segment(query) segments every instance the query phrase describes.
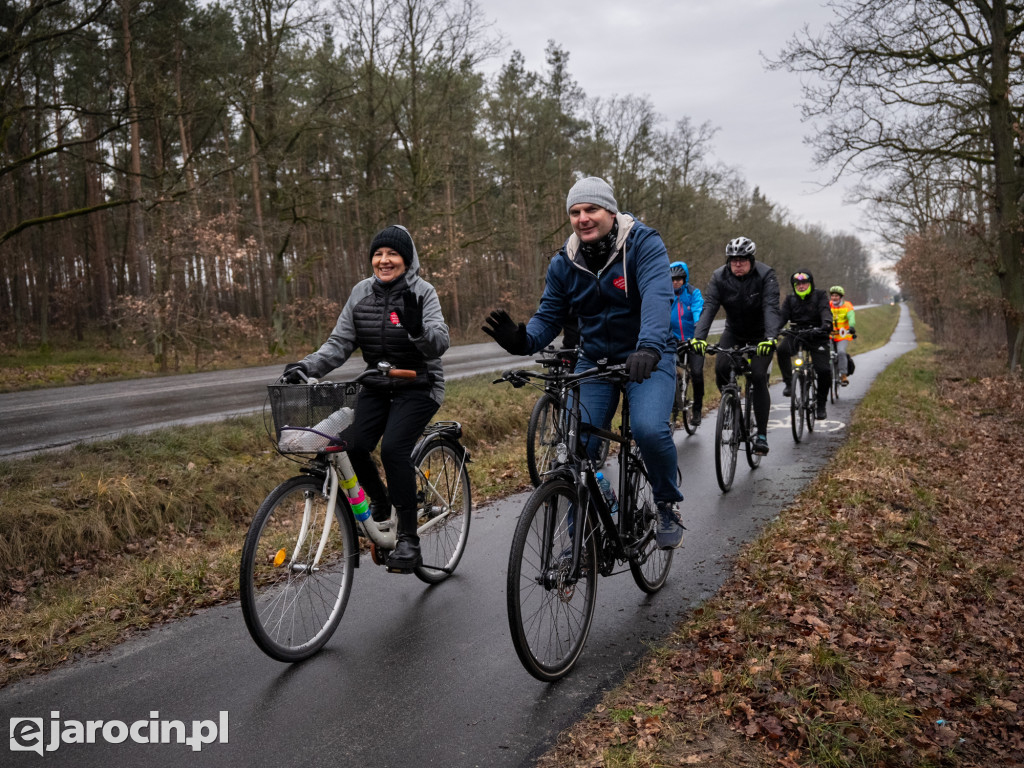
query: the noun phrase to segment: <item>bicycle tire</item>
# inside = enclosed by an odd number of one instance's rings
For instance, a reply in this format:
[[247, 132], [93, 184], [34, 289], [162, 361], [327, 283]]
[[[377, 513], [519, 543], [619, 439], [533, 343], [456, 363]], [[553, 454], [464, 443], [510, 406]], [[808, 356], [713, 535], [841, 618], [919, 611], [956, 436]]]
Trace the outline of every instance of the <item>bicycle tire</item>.
[[[322, 538], [328, 501], [323, 492], [323, 479], [308, 475], [292, 477], [271, 491], [259, 508], [250, 525], [243, 547], [240, 568], [241, 607], [248, 631], [259, 648], [270, 657], [283, 662], [295, 662], [311, 657], [328, 641], [340, 622], [348, 602], [358, 556], [357, 539], [350, 509], [340, 493], [336, 511], [336, 530]], [[323, 538], [324, 548], [315, 569], [310, 569]]]
[[654, 594], [662, 588], [667, 580], [675, 551], [674, 549], [664, 550], [659, 549], [656, 542], [657, 510], [648, 474], [638, 450], [634, 447], [630, 452], [627, 465], [627, 491], [629, 495], [631, 508], [632, 534], [626, 545], [633, 549], [628, 561], [631, 573], [637, 586], [647, 594]]
[[595, 608], [598, 571], [596, 545], [591, 514], [584, 516], [584, 534], [578, 575], [570, 574], [571, 558], [561, 557], [572, 545], [571, 521], [579, 508], [577, 487], [566, 478], [551, 478], [536, 489], [527, 501], [516, 527], [509, 557], [506, 588], [508, 622], [516, 653], [524, 667], [533, 677], [546, 682], [558, 680], [570, 671], [580, 656], [590, 630]]
[[552, 395], [544, 393], [535, 404], [528, 423], [526, 453], [529, 476], [533, 486], [538, 487], [543, 479], [542, 475], [550, 469], [553, 462], [555, 448], [561, 440], [557, 415], [558, 411], [556, 399]]
[[841, 378], [839, 372], [839, 361], [838, 354], [837, 351], [831, 361], [832, 380], [830, 388], [830, 401], [833, 405], [838, 400], [839, 396], [839, 392], [841, 385]]
[[671, 422], [673, 431], [679, 430], [680, 425], [689, 436], [695, 434], [697, 428], [692, 422], [692, 410], [694, 402], [692, 377], [687, 367], [677, 367], [676, 387]]
[[817, 398], [816, 389], [816, 371], [807, 377], [806, 388], [806, 393], [804, 397], [804, 404], [807, 428], [808, 432], [814, 432], [814, 424], [816, 417]]
[[415, 575], [424, 582], [434, 584], [446, 580], [456, 568], [466, 548], [471, 519], [472, 502], [470, 480], [465, 463], [465, 450], [459, 443], [436, 434], [424, 440], [414, 449], [413, 458], [417, 481], [417, 525], [423, 564], [414, 568]]
[[733, 392], [728, 390], [723, 392], [720, 400], [716, 424], [715, 443], [715, 465], [718, 484], [723, 492], [728, 492], [732, 485], [736, 469], [738, 445], [740, 437], [739, 408], [737, 401], [737, 395]]
[[751, 393], [751, 385], [748, 379], [745, 388], [745, 396], [743, 402], [743, 419], [745, 427], [746, 440], [745, 445], [745, 451], [747, 462], [751, 469], [755, 469], [759, 466], [762, 456], [753, 451], [754, 427], [754, 422]]
[[805, 412], [803, 400], [804, 377], [802, 373], [798, 373], [793, 376], [791, 387], [790, 405], [791, 415], [791, 429], [793, 437], [796, 443], [800, 443], [803, 435], [805, 418]]

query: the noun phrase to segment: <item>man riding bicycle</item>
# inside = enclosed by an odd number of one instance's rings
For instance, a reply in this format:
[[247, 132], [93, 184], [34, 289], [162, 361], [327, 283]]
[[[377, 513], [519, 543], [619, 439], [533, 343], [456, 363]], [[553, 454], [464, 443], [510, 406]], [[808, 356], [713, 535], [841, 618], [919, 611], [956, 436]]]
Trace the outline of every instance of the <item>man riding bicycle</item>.
[[835, 344], [839, 360], [840, 383], [844, 387], [848, 385], [849, 359], [847, 349], [850, 338], [856, 338], [854, 305], [844, 299], [844, 288], [840, 285], [834, 285], [830, 289], [832, 320], [832, 340]]
[[[584, 177], [568, 192], [566, 207], [573, 232], [550, 263], [539, 307], [527, 323], [515, 323], [504, 309], [492, 310], [483, 329], [511, 354], [526, 355], [537, 353], [556, 337], [570, 314], [579, 318], [582, 350], [575, 371], [592, 369], [598, 360], [625, 364], [629, 379], [624, 389], [631, 406], [633, 435], [650, 473], [653, 497], [658, 508], [657, 545], [664, 550], [680, 546], [684, 530], [675, 505], [684, 498], [676, 484], [677, 456], [669, 424], [675, 386], [675, 354], [670, 332], [668, 311], [672, 297], [667, 250], [658, 232], [618, 209], [611, 187], [602, 178]], [[617, 407], [619, 388], [608, 380], [592, 380], [580, 385], [580, 402], [591, 424], [607, 430]], [[599, 440], [588, 441], [590, 459], [597, 459]]]
[[[820, 420], [827, 418], [826, 405], [831, 374], [827, 341], [832, 329], [832, 315], [829, 304], [829, 298], [824, 290], [814, 288], [813, 276], [808, 270], [794, 272], [790, 278], [793, 291], [784, 301], [781, 310], [781, 324], [789, 323], [796, 331], [817, 331], [804, 340], [810, 352], [817, 379], [817, 409], [816, 418]], [[778, 346], [779, 367], [784, 381], [783, 396], [791, 396], [792, 356], [796, 350], [797, 340], [787, 335]]]
[[[766, 434], [771, 401], [768, 386], [768, 373], [780, 326], [779, 287], [774, 270], [766, 264], [755, 261], [756, 244], [747, 237], [737, 237], [726, 245], [726, 265], [715, 270], [704, 295], [705, 305], [696, 327], [691, 348], [702, 356], [707, 347], [706, 339], [719, 306], [726, 311], [726, 326], [718, 344], [724, 348], [757, 344], [757, 355], [751, 362], [752, 399], [757, 431], [752, 447], [755, 454], [766, 455], [769, 450]], [[729, 382], [729, 356], [721, 355], [716, 361], [716, 382], [719, 390]]]
[[[701, 291], [690, 283], [688, 266], [685, 262], [677, 261], [669, 265], [674, 295], [671, 310], [671, 329], [673, 337], [679, 342], [693, 340], [695, 325], [702, 312], [704, 301]], [[691, 353], [687, 358], [693, 386], [693, 404], [691, 424], [696, 427], [701, 423], [704, 392], [704, 356]]]

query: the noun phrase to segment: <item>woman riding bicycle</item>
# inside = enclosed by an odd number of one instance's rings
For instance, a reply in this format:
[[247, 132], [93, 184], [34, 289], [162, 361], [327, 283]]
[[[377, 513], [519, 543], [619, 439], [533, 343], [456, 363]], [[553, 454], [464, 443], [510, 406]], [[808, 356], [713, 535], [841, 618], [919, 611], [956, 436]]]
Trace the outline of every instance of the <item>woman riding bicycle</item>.
[[850, 365], [847, 347], [851, 338], [856, 338], [855, 313], [853, 304], [845, 299], [845, 292], [842, 286], [836, 284], [830, 288], [830, 302], [832, 317], [832, 341], [835, 345], [839, 358], [839, 370], [842, 386], [847, 386]]
[[[795, 330], [814, 330], [819, 332], [806, 341], [817, 377], [816, 404], [816, 418], [820, 420], [827, 418], [826, 405], [831, 375], [827, 340], [832, 328], [832, 315], [829, 305], [829, 298], [824, 290], [814, 288], [813, 276], [808, 270], [794, 272], [790, 278], [793, 291], [784, 301], [781, 310], [781, 324], [790, 323]], [[792, 356], [796, 350], [796, 340], [787, 335], [778, 346], [777, 355], [784, 384], [783, 397], [791, 396]]]
[[[353, 467], [370, 500], [373, 519], [379, 523], [389, 520], [392, 502], [397, 512], [397, 544], [386, 565], [390, 571], [410, 572], [422, 562], [417, 532], [416, 479], [411, 454], [416, 442], [444, 399], [444, 379], [441, 357], [451, 343], [435, 288], [419, 276], [418, 254], [408, 230], [396, 224], [378, 232], [369, 249], [373, 275], [355, 285], [328, 340], [315, 352], [285, 367], [284, 380], [297, 384], [305, 376], [319, 378], [345, 363], [358, 346], [369, 370], [383, 360], [399, 368], [416, 370], [415, 379], [371, 378], [364, 380], [356, 402], [353, 422], [342, 434]], [[381, 480], [370, 452], [381, 442], [381, 460], [387, 480], [387, 490]]]
[[[674, 295], [671, 307], [671, 330], [674, 338], [681, 342], [692, 340], [696, 323], [702, 312], [704, 301], [701, 291], [690, 283], [688, 266], [685, 262], [677, 261], [670, 264], [670, 270]], [[694, 427], [700, 425], [704, 390], [704, 356], [695, 354], [687, 355], [693, 388], [693, 405], [691, 422]]]

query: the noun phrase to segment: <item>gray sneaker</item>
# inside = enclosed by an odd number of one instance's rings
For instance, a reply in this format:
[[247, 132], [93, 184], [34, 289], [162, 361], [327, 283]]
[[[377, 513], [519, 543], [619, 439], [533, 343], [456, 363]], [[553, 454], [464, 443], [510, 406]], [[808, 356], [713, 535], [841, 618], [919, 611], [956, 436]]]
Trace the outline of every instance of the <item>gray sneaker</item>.
[[657, 508], [658, 516], [656, 534], [656, 542], [659, 549], [667, 550], [679, 547], [682, 543], [684, 527], [676, 510], [674, 502], [657, 502]]

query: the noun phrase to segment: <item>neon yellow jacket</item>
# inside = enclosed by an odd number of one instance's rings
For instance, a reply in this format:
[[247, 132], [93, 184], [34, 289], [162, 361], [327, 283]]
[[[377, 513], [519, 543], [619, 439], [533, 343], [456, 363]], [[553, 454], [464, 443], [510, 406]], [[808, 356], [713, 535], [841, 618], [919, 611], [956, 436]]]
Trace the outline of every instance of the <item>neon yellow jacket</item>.
[[830, 307], [833, 315], [833, 329], [832, 340], [837, 342], [844, 340], [850, 336], [851, 332], [855, 327], [855, 317], [853, 304], [849, 300], [844, 300], [838, 307], [830, 303]]

